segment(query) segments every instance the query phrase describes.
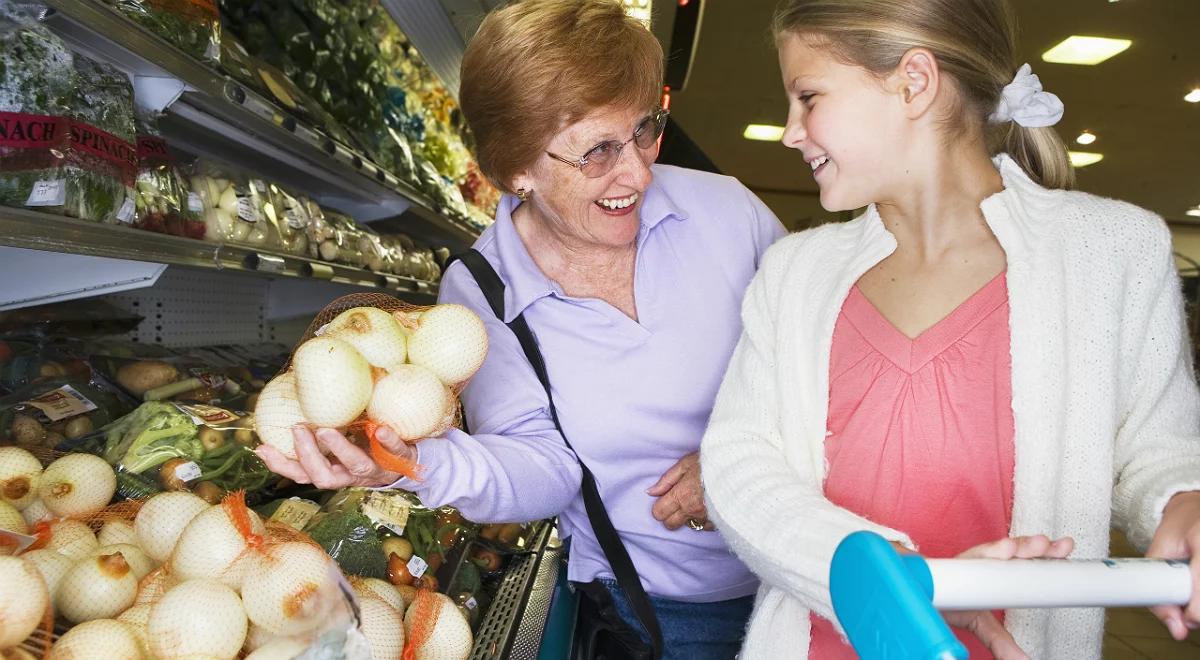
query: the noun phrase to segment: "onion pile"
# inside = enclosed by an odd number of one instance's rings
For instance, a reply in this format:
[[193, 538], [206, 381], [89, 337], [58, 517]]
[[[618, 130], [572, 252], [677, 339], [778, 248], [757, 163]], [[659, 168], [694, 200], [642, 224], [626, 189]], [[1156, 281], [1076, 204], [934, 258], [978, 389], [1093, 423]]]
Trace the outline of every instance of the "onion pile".
[[443, 433], [453, 424], [457, 403], [456, 394], [483, 364], [488, 346], [486, 330], [480, 318], [465, 305], [435, 305], [425, 311], [389, 313], [371, 306], [348, 309], [318, 331], [317, 336], [303, 343], [293, 355], [291, 371], [277, 377], [261, 392], [255, 409], [256, 427], [261, 439], [289, 458], [296, 458], [291, 429], [299, 424], [319, 428], [343, 428], [361, 419], [365, 412], [367, 420], [391, 428], [403, 441], [414, 442]]

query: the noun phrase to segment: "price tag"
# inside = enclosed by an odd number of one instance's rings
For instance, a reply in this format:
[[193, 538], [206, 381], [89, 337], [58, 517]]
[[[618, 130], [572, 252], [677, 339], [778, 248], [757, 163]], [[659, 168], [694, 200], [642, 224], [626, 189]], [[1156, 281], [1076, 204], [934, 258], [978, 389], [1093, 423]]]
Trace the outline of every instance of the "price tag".
[[377, 491], [373, 491], [368, 495], [359, 509], [376, 525], [385, 527], [401, 537], [404, 533], [410, 511], [410, 503], [401, 496], [397, 496]]
[[301, 230], [306, 228], [307, 224], [304, 219], [296, 209], [290, 207], [286, 209], [284, 215], [286, 223], [292, 230]]
[[470, 597], [464, 604], [469, 610], [474, 610], [479, 605], [474, 597]]
[[97, 406], [69, 385], [65, 385], [57, 389], [50, 391], [24, 402], [42, 411], [51, 422], [57, 421], [95, 410]]
[[190, 212], [197, 213], [201, 213], [204, 211], [202, 200], [199, 194], [194, 192], [188, 193], [187, 205]]
[[411, 575], [415, 578], [420, 578], [424, 575], [428, 568], [428, 564], [417, 555], [413, 555], [407, 564], [407, 567]]
[[239, 197], [237, 205], [237, 215], [243, 221], [255, 223], [259, 221], [259, 214], [251, 198], [247, 197]]
[[35, 183], [25, 204], [27, 206], [39, 207], [48, 206], [61, 206], [65, 204], [65, 196], [66, 192], [64, 180], [40, 180]]
[[198, 479], [202, 474], [201, 469], [197, 463], [193, 462], [189, 462], [177, 466], [174, 471], [176, 478], [184, 482], [189, 482]]
[[186, 404], [174, 403], [174, 407], [191, 418], [196, 425], [217, 428], [227, 427], [231, 422], [238, 420], [239, 416], [227, 410], [218, 407], [202, 404]]
[[123, 224], [132, 224], [135, 218], [135, 204], [133, 198], [127, 195], [116, 215], [116, 219]]
[[313, 502], [296, 497], [293, 497], [282, 502], [270, 518], [271, 520], [284, 523], [298, 530], [302, 530], [320, 509], [319, 505]]

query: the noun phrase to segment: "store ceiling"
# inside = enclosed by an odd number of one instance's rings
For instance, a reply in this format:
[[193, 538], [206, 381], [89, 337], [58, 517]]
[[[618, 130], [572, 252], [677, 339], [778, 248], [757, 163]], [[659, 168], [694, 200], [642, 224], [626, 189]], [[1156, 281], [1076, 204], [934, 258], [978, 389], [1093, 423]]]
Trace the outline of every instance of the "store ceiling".
[[[1184, 212], [1200, 204], [1200, 104], [1186, 103], [1182, 96], [1200, 84], [1200, 0], [1013, 0], [1021, 23], [1020, 58], [1031, 63], [1047, 89], [1061, 96], [1067, 112], [1058, 129], [1073, 148], [1104, 153], [1104, 161], [1079, 170], [1079, 187], [1087, 192], [1123, 199], [1151, 209], [1176, 222], [1200, 222]], [[819, 207], [815, 182], [798, 154], [778, 143], [750, 142], [740, 137], [746, 123], [784, 123], [786, 108], [776, 55], [766, 28], [778, 0], [707, 0], [688, 87], [673, 95], [672, 116], [724, 173], [735, 175], [757, 192], [790, 227], [798, 228], [831, 216]], [[1131, 38], [1133, 47], [1096, 67], [1042, 63], [1041, 53], [1071, 34]], [[440, 0], [464, 36], [471, 34], [481, 12], [502, 3], [498, 0]], [[1073, 139], [1086, 128], [1100, 138], [1088, 148], [1073, 144]]]

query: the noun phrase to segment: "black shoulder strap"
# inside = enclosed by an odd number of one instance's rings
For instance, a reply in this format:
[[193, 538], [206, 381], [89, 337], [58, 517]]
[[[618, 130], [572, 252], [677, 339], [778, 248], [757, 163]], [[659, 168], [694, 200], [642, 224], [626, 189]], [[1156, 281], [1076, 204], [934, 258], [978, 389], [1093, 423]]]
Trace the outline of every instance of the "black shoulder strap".
[[[654, 660], [662, 657], [662, 636], [656, 615], [628, 553], [613, 525], [601, 500], [594, 477], [589, 468], [580, 460], [576, 451], [582, 473], [581, 488], [589, 521], [619, 584], [625, 593], [639, 619], [651, 638]], [[546, 366], [536, 340], [523, 315], [519, 314], [507, 325], [514, 332], [546, 393], [553, 422], [569, 448], [575, 452], [562, 427], [553, 400]], [[450, 260], [461, 260], [472, 274], [496, 316], [503, 322], [504, 316], [504, 284], [488, 261], [477, 251], [472, 249]]]

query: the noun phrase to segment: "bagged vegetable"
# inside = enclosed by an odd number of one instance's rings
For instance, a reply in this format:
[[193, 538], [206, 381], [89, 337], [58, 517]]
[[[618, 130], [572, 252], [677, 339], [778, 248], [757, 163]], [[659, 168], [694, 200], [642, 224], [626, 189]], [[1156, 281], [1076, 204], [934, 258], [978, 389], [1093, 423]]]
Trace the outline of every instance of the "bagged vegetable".
[[488, 338], [481, 319], [467, 307], [452, 304], [418, 307], [383, 294], [355, 294], [337, 299], [318, 314], [294, 352], [288, 369], [266, 385], [256, 405], [256, 427], [262, 440], [286, 456], [295, 458], [292, 430], [296, 425], [343, 429], [369, 448], [374, 458], [382, 466], [405, 475], [417, 476], [418, 467], [387, 452], [375, 437], [375, 430], [386, 425], [402, 440], [412, 443], [443, 433], [458, 421], [457, 394], [477, 371], [486, 356]]
[[211, 0], [107, 0], [125, 16], [173, 44], [192, 57], [212, 62], [219, 62], [221, 53], [220, 21], [216, 3]]
[[194, 167], [194, 172], [190, 180], [192, 192], [199, 194], [204, 210], [203, 218], [206, 228], [205, 239], [216, 242], [233, 242], [265, 247], [272, 244], [272, 229], [269, 222], [263, 219], [263, 201], [256, 187], [251, 185], [251, 179], [239, 173], [206, 161], [200, 161]]
[[123, 397], [98, 381], [91, 381], [85, 378], [55, 378], [29, 386], [0, 400], [0, 441], [24, 446], [53, 448], [69, 440], [83, 438], [127, 412], [130, 408]]
[[321, 259], [321, 245], [330, 240], [335, 241], [331, 249], [332, 254], [337, 255], [339, 248], [337, 241], [339, 236], [336, 230], [328, 221], [322, 208], [313, 200], [306, 198], [302, 200], [310, 223], [305, 230], [308, 246], [308, 257], [315, 259]]
[[303, 255], [308, 254], [308, 238], [307, 231], [311, 221], [308, 214], [307, 205], [301, 200], [275, 185], [271, 183], [268, 187], [269, 202], [271, 210], [270, 217], [275, 226], [281, 250], [290, 254]]
[[137, 140], [139, 167], [136, 184], [136, 227], [150, 231], [198, 239], [203, 239], [207, 229], [202, 219], [203, 205], [200, 196], [187, 190], [166, 142], [158, 133], [153, 117], [143, 116], [138, 118], [138, 133]]
[[227, 492], [244, 491], [253, 499], [259, 499], [278, 481], [251, 450], [257, 443], [252, 420], [233, 412], [201, 404], [178, 404], [148, 401], [133, 412], [105, 427], [97, 449], [122, 477], [122, 495], [129, 497], [144, 497], [163, 490], [193, 492], [210, 502], [219, 501]]
[[138, 164], [137, 159], [132, 83], [124, 72], [110, 65], [94, 61], [77, 54], [74, 59], [78, 85], [72, 101], [71, 159], [79, 167], [67, 177], [65, 211], [69, 215], [85, 219], [132, 224], [135, 219], [135, 199], [133, 189]]

